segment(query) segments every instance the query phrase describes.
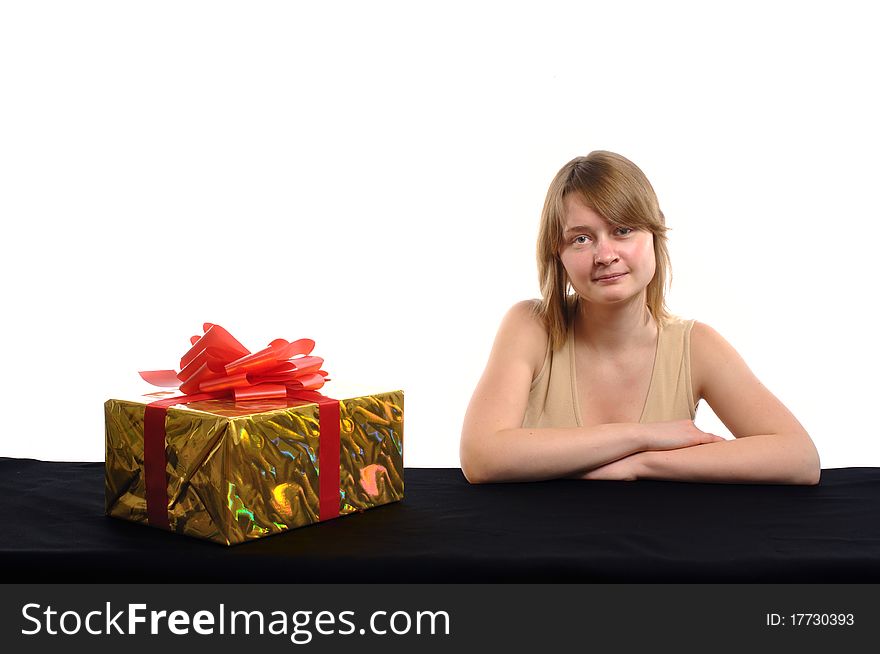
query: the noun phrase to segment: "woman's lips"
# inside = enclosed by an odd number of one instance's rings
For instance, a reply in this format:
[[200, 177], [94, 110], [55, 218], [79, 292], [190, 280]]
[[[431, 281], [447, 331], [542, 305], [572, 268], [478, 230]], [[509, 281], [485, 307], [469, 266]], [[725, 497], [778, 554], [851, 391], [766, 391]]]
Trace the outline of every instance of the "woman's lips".
[[598, 283], [609, 283], [614, 282], [618, 280], [628, 273], [622, 273], [611, 277], [607, 277], [594, 280]]

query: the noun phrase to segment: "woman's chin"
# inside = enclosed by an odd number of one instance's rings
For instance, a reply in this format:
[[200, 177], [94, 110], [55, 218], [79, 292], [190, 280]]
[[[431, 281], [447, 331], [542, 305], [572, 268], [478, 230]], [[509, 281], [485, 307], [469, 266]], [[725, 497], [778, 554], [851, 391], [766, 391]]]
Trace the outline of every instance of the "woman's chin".
[[593, 305], [615, 305], [632, 301], [637, 301], [640, 294], [635, 294], [620, 292], [605, 292], [596, 294], [582, 295], [580, 297], [582, 302]]

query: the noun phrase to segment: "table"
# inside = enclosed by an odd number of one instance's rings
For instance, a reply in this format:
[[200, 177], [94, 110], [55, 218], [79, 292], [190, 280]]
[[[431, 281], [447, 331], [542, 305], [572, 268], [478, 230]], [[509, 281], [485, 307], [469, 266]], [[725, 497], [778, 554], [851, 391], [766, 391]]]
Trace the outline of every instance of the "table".
[[561, 480], [525, 483], [470, 485], [457, 468], [405, 468], [405, 499], [396, 503], [232, 547], [223, 546], [104, 516], [103, 464], [0, 458], [0, 495], [3, 511], [0, 548], [4, 582], [111, 583], [115, 582], [452, 583], [616, 582], [711, 583], [880, 583], [880, 468], [824, 469], [818, 486], [736, 485], [645, 481], [641, 482]]

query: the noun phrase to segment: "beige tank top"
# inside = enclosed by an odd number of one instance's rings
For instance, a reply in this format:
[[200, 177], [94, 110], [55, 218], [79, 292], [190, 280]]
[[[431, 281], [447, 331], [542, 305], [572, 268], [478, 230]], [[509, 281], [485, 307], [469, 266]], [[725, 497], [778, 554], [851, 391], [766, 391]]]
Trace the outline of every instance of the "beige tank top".
[[[694, 321], [674, 317], [665, 325], [660, 327], [652, 375], [647, 396], [639, 423], [695, 418], [697, 406], [693, 398], [690, 364], [690, 334]], [[580, 406], [574, 381], [575, 377], [572, 330], [569, 330], [567, 339], [558, 351], [552, 352], [549, 346], [541, 369], [530, 388], [528, 403], [522, 426], [526, 428], [561, 428], [582, 426]]]

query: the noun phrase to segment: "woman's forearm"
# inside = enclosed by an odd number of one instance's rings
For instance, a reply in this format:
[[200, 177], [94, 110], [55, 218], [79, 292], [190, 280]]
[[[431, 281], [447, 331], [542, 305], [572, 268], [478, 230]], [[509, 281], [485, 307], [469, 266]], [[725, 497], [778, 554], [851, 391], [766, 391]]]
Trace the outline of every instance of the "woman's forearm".
[[757, 435], [730, 440], [665, 451], [646, 451], [637, 454], [638, 470], [635, 476], [639, 479], [721, 483], [790, 484], [813, 485], [819, 483], [820, 465], [818, 453], [810, 437], [804, 433]]
[[470, 439], [471, 445], [461, 451], [462, 470], [470, 483], [478, 483], [545, 480], [574, 476], [645, 449], [647, 444], [644, 430], [634, 423], [616, 423], [590, 427], [533, 429], [529, 428], [505, 429], [478, 439]]

